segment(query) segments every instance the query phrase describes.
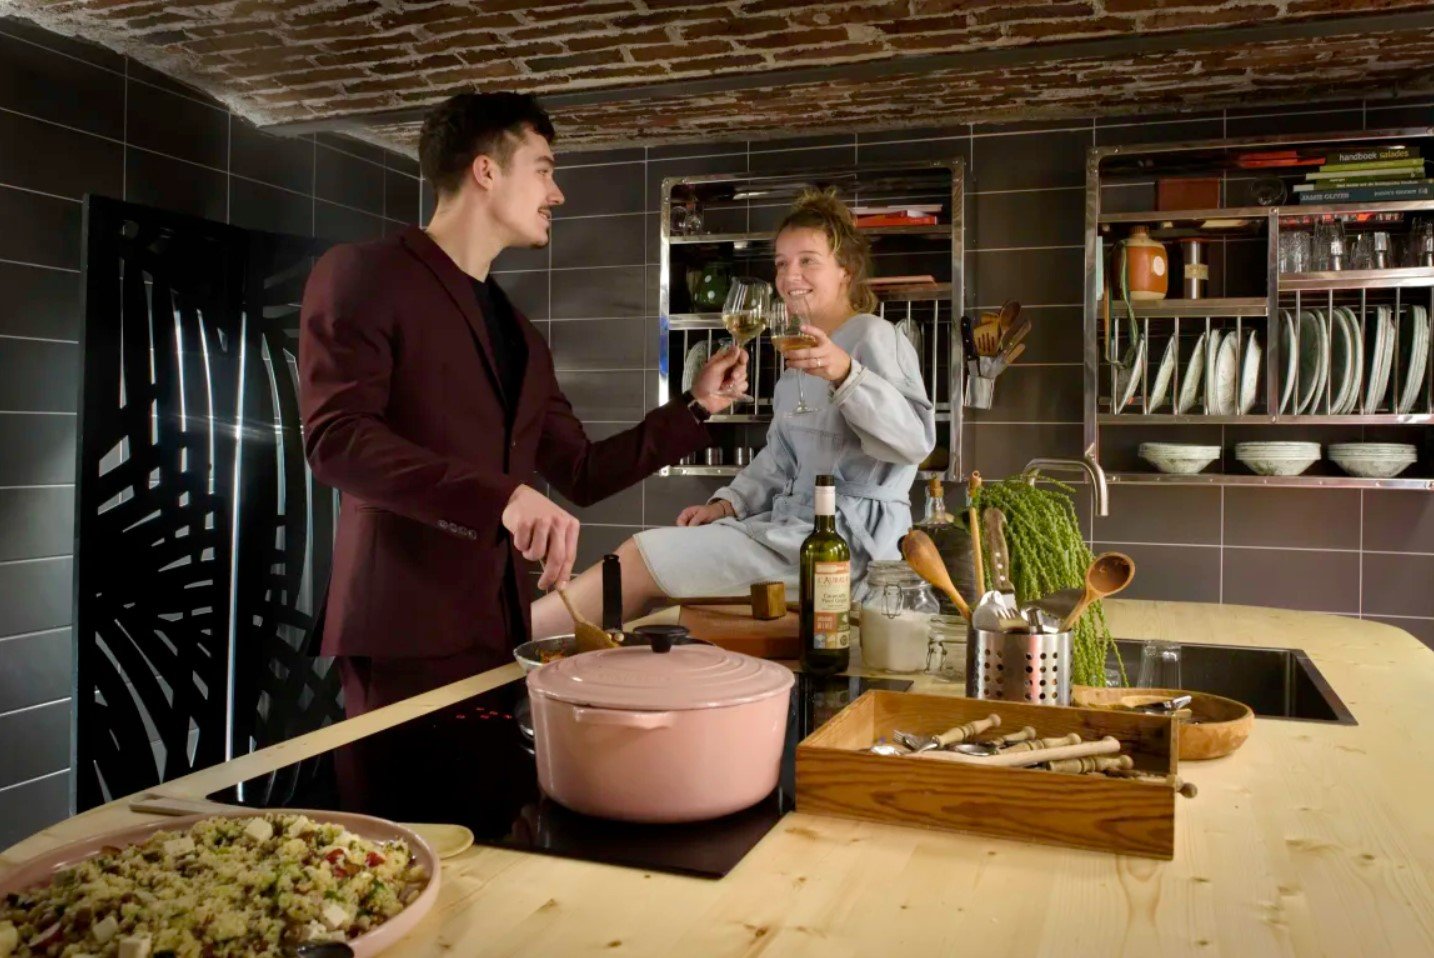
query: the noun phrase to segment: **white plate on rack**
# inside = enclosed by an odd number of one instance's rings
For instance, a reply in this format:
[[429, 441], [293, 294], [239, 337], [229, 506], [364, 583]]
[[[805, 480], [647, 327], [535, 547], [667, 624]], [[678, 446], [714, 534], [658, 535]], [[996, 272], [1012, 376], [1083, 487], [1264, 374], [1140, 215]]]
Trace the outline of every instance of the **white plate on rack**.
[[1392, 318], [1392, 311], [1387, 307], [1380, 306], [1375, 308], [1377, 328], [1374, 347], [1371, 352], [1370, 373], [1362, 412], [1366, 415], [1376, 413], [1383, 402], [1388, 389], [1390, 375], [1393, 359], [1394, 324]]
[[1336, 410], [1336, 414], [1346, 415], [1354, 412], [1359, 403], [1363, 383], [1364, 367], [1364, 337], [1358, 317], [1351, 309], [1344, 307], [1336, 307], [1336, 312], [1344, 317], [1350, 332], [1353, 350], [1350, 386], [1345, 403]]
[[1328, 367], [1328, 344], [1325, 338], [1324, 327], [1312, 311], [1302, 310], [1299, 315], [1299, 376], [1300, 386], [1296, 414], [1312, 413], [1316, 407], [1317, 398], [1323, 389]]
[[1401, 315], [1400, 363], [1403, 377], [1397, 410], [1400, 414], [1409, 413], [1416, 404], [1424, 386], [1431, 332], [1428, 311], [1424, 306], [1410, 306], [1406, 314]]
[[1285, 362], [1279, 409], [1279, 414], [1285, 414], [1293, 397], [1298, 361], [1295, 344], [1294, 319], [1290, 309], [1279, 309], [1280, 327], [1283, 337], [1281, 341], [1282, 351]]
[[1257, 399], [1262, 348], [1256, 330], [1250, 330], [1246, 340], [1239, 381], [1239, 415], [1246, 415], [1254, 406]]
[[1205, 365], [1205, 360], [1207, 333], [1201, 333], [1197, 339], [1187, 362], [1184, 376], [1181, 382], [1176, 409], [1176, 414], [1185, 414], [1193, 408], [1199, 396]]
[[698, 374], [709, 358], [711, 347], [711, 343], [706, 339], [702, 339], [691, 346], [688, 350], [684, 359], [682, 379], [682, 391], [685, 392], [691, 389], [692, 384]]
[[1152, 413], [1159, 409], [1165, 402], [1178, 357], [1178, 348], [1177, 338], [1173, 333], [1168, 340], [1159, 365], [1149, 396], [1149, 401], [1146, 413]]
[[[1316, 406], [1331, 414], [1338, 414], [1347, 402], [1355, 384], [1354, 365], [1355, 355], [1352, 329], [1341, 311], [1337, 308], [1329, 311], [1317, 309], [1313, 312], [1325, 323], [1326, 335], [1331, 338], [1330, 363], [1327, 382], [1327, 394], [1317, 397]], [[1319, 405], [1326, 395], [1329, 400], [1323, 408]]]
[[1119, 404], [1113, 408], [1113, 412], [1119, 413], [1128, 405], [1138, 390], [1148, 351], [1146, 340], [1142, 334], [1137, 344], [1135, 358], [1129, 368], [1125, 370], [1113, 367], [1115, 380], [1113, 393], [1119, 395]]
[[1219, 344], [1215, 350], [1207, 350], [1207, 386], [1206, 411], [1208, 415], [1226, 416], [1235, 414], [1236, 408], [1238, 381], [1238, 337], [1234, 332], [1218, 333], [1212, 341]]

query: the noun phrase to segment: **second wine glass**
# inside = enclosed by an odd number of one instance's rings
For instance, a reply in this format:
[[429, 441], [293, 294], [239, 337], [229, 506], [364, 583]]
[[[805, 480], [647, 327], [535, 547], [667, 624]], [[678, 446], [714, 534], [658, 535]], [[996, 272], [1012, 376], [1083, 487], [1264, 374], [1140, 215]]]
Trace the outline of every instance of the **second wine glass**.
[[[796, 309], [789, 309], [785, 303], [778, 300], [773, 303], [769, 323], [772, 333], [771, 339], [774, 347], [783, 355], [793, 350], [810, 348], [816, 346], [816, 339], [801, 328], [804, 322], [803, 311], [800, 306]], [[806, 405], [802, 389], [803, 373], [796, 369], [798, 398], [798, 404], [785, 414], [790, 418], [810, 413], [813, 409]]]
[[[737, 278], [732, 281], [723, 309], [723, 325], [732, 337], [736, 348], [744, 349], [749, 342], [757, 338], [767, 326], [767, 312], [772, 298], [770, 286], [765, 281], [749, 278]], [[735, 396], [725, 387], [721, 391], [736, 402], [751, 403], [757, 402], [754, 396], [744, 393]]]

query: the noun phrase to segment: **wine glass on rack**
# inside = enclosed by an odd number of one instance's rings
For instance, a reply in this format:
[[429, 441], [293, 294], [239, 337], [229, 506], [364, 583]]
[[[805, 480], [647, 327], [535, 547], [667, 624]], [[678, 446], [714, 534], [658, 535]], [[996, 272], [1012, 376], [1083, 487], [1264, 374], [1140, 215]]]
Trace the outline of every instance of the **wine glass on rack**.
[[[767, 325], [767, 312], [772, 298], [770, 287], [764, 281], [750, 278], [737, 278], [732, 281], [723, 309], [722, 318], [724, 327], [732, 337], [735, 347], [741, 349], [761, 334]], [[727, 390], [731, 387], [724, 387], [720, 392], [737, 402], [756, 403], [755, 397], [746, 393], [735, 395]]]
[[[804, 296], [795, 296], [795, 308], [788, 308], [786, 304], [779, 301], [774, 303], [770, 324], [773, 331], [771, 339], [773, 346], [784, 355], [789, 351], [814, 347], [817, 340], [801, 328], [805, 321], [807, 310]], [[804, 374], [797, 369], [798, 404], [785, 415], [790, 418], [807, 414], [813, 410], [804, 401], [802, 386]]]

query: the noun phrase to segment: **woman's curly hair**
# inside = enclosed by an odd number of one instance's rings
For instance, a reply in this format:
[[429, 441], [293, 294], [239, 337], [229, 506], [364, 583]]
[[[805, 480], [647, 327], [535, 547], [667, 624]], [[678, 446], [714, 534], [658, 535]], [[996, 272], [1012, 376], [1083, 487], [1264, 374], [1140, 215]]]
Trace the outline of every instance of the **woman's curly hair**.
[[872, 270], [871, 245], [867, 236], [857, 228], [852, 212], [837, 196], [835, 187], [824, 190], [806, 189], [800, 194], [774, 234], [779, 235], [786, 230], [794, 228], [809, 228], [819, 230], [825, 235], [833, 255], [849, 276], [848, 300], [855, 311], [868, 313], [875, 311], [877, 299], [867, 282]]

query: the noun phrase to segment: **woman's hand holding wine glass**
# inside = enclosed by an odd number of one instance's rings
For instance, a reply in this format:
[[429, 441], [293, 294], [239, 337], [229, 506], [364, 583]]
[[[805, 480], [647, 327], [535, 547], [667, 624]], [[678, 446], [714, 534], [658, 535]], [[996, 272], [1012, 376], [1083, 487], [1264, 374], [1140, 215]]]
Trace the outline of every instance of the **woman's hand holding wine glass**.
[[844, 380], [851, 368], [851, 356], [844, 350], [835, 344], [821, 328], [813, 325], [799, 325], [797, 335], [787, 338], [789, 343], [785, 348], [777, 340], [785, 337], [773, 336], [773, 342], [783, 353], [787, 368], [799, 370], [836, 384]]

